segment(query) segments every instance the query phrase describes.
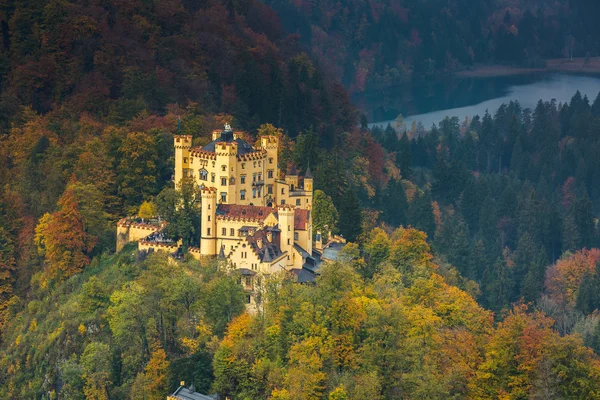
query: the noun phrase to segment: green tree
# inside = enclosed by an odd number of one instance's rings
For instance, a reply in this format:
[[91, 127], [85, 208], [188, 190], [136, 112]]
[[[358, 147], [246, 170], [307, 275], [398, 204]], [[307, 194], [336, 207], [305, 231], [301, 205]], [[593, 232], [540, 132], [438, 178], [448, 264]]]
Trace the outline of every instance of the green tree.
[[322, 190], [315, 190], [313, 196], [313, 207], [312, 211], [313, 217], [313, 231], [316, 235], [318, 231], [322, 233], [324, 242], [328, 239], [329, 232], [335, 232], [339, 217], [338, 212], [330, 196], [327, 196]]
[[338, 226], [341, 234], [349, 241], [354, 242], [359, 237], [362, 232], [362, 209], [360, 201], [353, 188], [346, 187], [340, 200], [339, 209], [339, 219]]
[[134, 207], [141, 203], [144, 199], [156, 193], [157, 185], [156, 181], [158, 156], [155, 140], [152, 135], [142, 132], [130, 132], [123, 140], [118, 150], [119, 159], [120, 159], [117, 169], [117, 178], [119, 193], [123, 198], [126, 206]]
[[86, 399], [97, 400], [107, 400], [110, 398], [109, 389], [111, 385], [110, 374], [110, 347], [106, 344], [98, 342], [93, 342], [87, 345], [81, 357], [81, 362], [83, 373], [83, 378], [85, 382], [84, 387], [84, 391]]

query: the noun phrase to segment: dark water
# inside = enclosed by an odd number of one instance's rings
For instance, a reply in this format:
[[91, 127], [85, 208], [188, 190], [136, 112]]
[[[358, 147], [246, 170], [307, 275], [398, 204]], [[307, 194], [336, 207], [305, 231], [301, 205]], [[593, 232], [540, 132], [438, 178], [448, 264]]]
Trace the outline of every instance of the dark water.
[[502, 104], [516, 99], [525, 108], [533, 108], [540, 99], [547, 101], [554, 99], [558, 102], [568, 102], [578, 89], [593, 102], [600, 91], [600, 75], [575, 75], [555, 73], [545, 73], [485, 78], [462, 78], [454, 77], [426, 83], [405, 85], [383, 90], [375, 91], [354, 96], [353, 101], [365, 114], [371, 124], [386, 124], [390, 121], [394, 121], [399, 114], [403, 115], [406, 126], [410, 127], [413, 121], [420, 122], [427, 128], [447, 117], [457, 116], [461, 119], [484, 114], [487, 109], [492, 114]]

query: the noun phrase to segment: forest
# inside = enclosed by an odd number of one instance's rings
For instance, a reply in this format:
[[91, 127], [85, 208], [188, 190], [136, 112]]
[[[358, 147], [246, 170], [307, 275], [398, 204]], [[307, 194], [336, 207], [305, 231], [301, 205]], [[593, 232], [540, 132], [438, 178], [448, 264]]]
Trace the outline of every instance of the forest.
[[[600, 96], [592, 100], [577, 93], [564, 105], [542, 99], [532, 111], [514, 102], [465, 121], [450, 117], [431, 127], [414, 125], [404, 133], [396, 126], [370, 128], [321, 56], [314, 54], [315, 28], [295, 27], [279, 10], [257, 1], [53, 1], [45, 2], [8, 1], [0, 5], [0, 398], [16, 399], [163, 399], [183, 380], [205, 393], [217, 392], [232, 399], [379, 399], [600, 398], [600, 228], [599, 152]], [[312, 168], [315, 184], [313, 223], [316, 230], [329, 227], [349, 240], [338, 262], [324, 265], [315, 285], [298, 285], [285, 275], [269, 279], [258, 314], [247, 315], [239, 274], [219, 263], [138, 254], [134, 244], [115, 254], [115, 222], [155, 204], [160, 215], [173, 222], [170, 235], [191, 243], [197, 233], [189, 223], [197, 209], [173, 206], [194, 193], [185, 191], [177, 199], [171, 179], [173, 171], [172, 134], [192, 134], [195, 146], [209, 142], [210, 132], [226, 122], [248, 133], [249, 141], [266, 132], [280, 136], [282, 167]], [[446, 19], [466, 26], [479, 38], [485, 15], [502, 25], [522, 23], [519, 12], [480, 3], [481, 8], [458, 7], [471, 17]], [[592, 23], [582, 16], [590, 2], [573, 1], [533, 13], [545, 26], [562, 27], [553, 17]], [[564, 49], [544, 47], [565, 33], [536, 33], [536, 54], [543, 58]], [[351, 23], [355, 12], [318, 15], [338, 30]], [[413, 2], [410, 21], [442, 24], [425, 14], [424, 2]], [[382, 20], [403, 15], [402, 2], [389, 2], [397, 14], [381, 11]], [[451, 40], [441, 29], [419, 26], [418, 38], [426, 31]], [[337, 75], [351, 91], [354, 71]], [[382, 68], [399, 62], [368, 56]], [[310, 6], [294, 1], [307, 16], [317, 18]], [[580, 52], [589, 44], [573, 29]], [[475, 51], [477, 61], [495, 58], [489, 53]], [[396, 54], [408, 57], [412, 52], [400, 48]], [[335, 10], [325, 1], [320, 11]], [[425, 44], [419, 51], [439, 51]], [[388, 22], [391, 30], [405, 25]]]
[[597, 2], [584, 0], [488, 0], [468, 1], [422, 0], [348, 1], [266, 0], [278, 12], [287, 31], [301, 34], [302, 41], [325, 69], [335, 75], [352, 92], [369, 91], [467, 69], [479, 64], [498, 64], [522, 67], [544, 67], [545, 59], [598, 56], [599, 33], [595, 18], [600, 10]]

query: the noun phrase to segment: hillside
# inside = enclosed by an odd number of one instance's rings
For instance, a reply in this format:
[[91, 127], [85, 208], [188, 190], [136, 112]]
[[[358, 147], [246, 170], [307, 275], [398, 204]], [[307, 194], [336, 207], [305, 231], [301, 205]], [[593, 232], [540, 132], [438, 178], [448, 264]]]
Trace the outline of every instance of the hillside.
[[266, 289], [269, 300], [256, 317], [243, 313], [244, 294], [235, 274], [193, 261], [174, 262], [159, 254], [137, 261], [131, 245], [117, 255], [99, 257], [84, 271], [50, 290], [39, 288], [35, 297], [15, 317], [3, 334], [4, 341], [0, 356], [0, 394], [1, 398], [80, 399], [161, 399], [183, 379], [205, 393], [216, 391], [233, 399], [386, 398], [483, 398], [554, 393], [558, 396], [599, 397], [600, 360], [574, 336], [561, 336], [552, 330], [552, 321], [539, 312], [528, 312], [526, 305], [517, 305], [496, 328], [491, 313], [481, 308], [470, 295], [447, 283], [432, 260], [423, 232], [400, 229], [390, 236], [378, 231], [379, 268], [371, 280], [365, 281], [358, 273], [365, 261], [348, 251], [344, 263], [325, 266], [316, 286], [302, 286], [283, 278], [271, 280]]
[[[234, 399], [540, 398], [547, 397], [600, 398], [600, 299], [599, 152], [600, 102], [575, 94], [569, 103], [541, 102], [531, 111], [514, 102], [464, 122], [450, 117], [428, 130], [416, 125], [400, 136], [392, 126], [370, 129], [350, 102], [337, 76], [353, 91], [407, 79], [422, 79], [482, 62], [527, 65], [570, 49], [581, 55], [600, 38], [589, 15], [597, 7], [585, 1], [547, 1], [540, 12], [532, 1], [273, 2], [273, 8], [254, 0], [86, 1], [55, 0], [47, 2], [9, 1], [0, 6], [0, 388], [0, 399], [161, 399], [183, 379], [205, 393], [217, 391]], [[115, 222], [125, 216], [152, 214], [170, 222], [166, 235], [191, 243], [197, 234], [192, 207], [177, 207], [194, 196], [177, 195], [173, 183], [173, 133], [191, 135], [194, 147], [210, 143], [210, 132], [228, 122], [252, 144], [262, 133], [279, 136], [281, 169], [312, 170], [315, 183], [313, 229], [342, 235], [350, 242], [338, 263], [324, 266], [315, 285], [298, 285], [281, 275], [266, 284], [262, 308], [256, 316], [246, 314], [239, 274], [215, 263], [138, 254], [131, 245], [115, 255]], [[574, 20], [580, 23], [569, 41], [564, 36]]]
[[282, 17], [284, 28], [293, 33], [300, 33], [306, 45], [324, 68], [340, 78], [343, 84], [352, 92], [376, 89], [413, 80], [428, 79], [438, 75], [468, 69], [478, 64], [503, 64], [521, 67], [540, 67], [544, 65], [544, 59], [592, 56], [597, 56], [599, 31], [591, 15], [598, 15], [597, 3], [584, 0], [568, 1], [531, 1], [527, 0], [509, 1], [416, 1], [394, 0], [367, 2], [350, 0], [346, 1], [278, 1], [266, 0]]

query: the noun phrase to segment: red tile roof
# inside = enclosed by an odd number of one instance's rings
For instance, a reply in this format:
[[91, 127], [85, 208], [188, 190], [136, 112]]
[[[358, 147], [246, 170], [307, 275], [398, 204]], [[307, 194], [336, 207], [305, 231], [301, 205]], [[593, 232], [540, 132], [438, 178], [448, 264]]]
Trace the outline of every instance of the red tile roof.
[[245, 205], [224, 204], [220, 204], [217, 208], [216, 214], [218, 218], [226, 218], [243, 219], [264, 221], [268, 216], [276, 211], [276, 210], [270, 207], [253, 206]]
[[310, 211], [308, 210], [301, 209], [297, 209], [295, 210], [294, 219], [294, 229], [297, 230], [307, 230], [310, 217]]

